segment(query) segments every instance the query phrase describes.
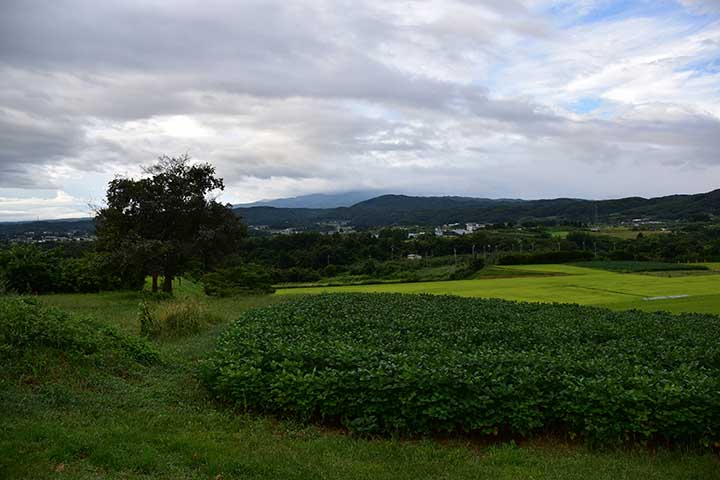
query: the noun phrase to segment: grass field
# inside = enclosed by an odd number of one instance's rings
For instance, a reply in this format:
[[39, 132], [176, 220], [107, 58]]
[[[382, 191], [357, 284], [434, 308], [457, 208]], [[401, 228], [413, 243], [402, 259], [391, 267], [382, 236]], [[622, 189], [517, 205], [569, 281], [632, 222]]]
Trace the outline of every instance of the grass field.
[[[498, 267], [494, 269], [504, 269], [511, 273], [519, 270], [531, 273], [555, 273], [564, 275], [537, 277], [500, 278], [399, 284], [286, 289], [277, 291], [278, 295], [342, 291], [347, 292], [389, 292], [445, 294], [474, 297], [497, 298], [526, 301], [576, 303], [618, 309], [637, 309], [656, 311], [713, 313], [720, 314], [720, 275], [692, 275], [680, 277], [666, 277], [637, 274], [619, 273], [567, 265], [524, 265]], [[687, 295], [682, 298], [649, 301], [644, 298]], [[710, 268], [718, 269], [720, 264], [707, 264]]]
[[[223, 325], [189, 338], [157, 342], [164, 364], [146, 367], [127, 378], [97, 378], [86, 380], [80, 388], [72, 379], [60, 378], [48, 383], [25, 383], [0, 376], [0, 429], [0, 478], [80, 478], [253, 479], [390, 479], [481, 478], [494, 479], [532, 478], [537, 479], [682, 479], [719, 478], [720, 463], [713, 455], [673, 451], [648, 452], [641, 449], [597, 452], [547, 439], [519, 444], [483, 445], [462, 439], [428, 440], [358, 439], [338, 431], [326, 431], [310, 426], [259, 415], [242, 414], [212, 403], [194, 376], [194, 363], [208, 353]], [[137, 307], [140, 297], [133, 293], [111, 293], [94, 295], [57, 295], [41, 297], [42, 302], [94, 317], [132, 333], [138, 332]], [[208, 308], [229, 320], [249, 308], [283, 300], [279, 295], [236, 299], [208, 300]]]
[[[213, 403], [195, 377], [195, 363], [209, 353], [224, 324], [188, 338], [156, 341], [164, 363], [145, 367], [126, 378], [98, 376], [82, 380], [60, 377], [42, 383], [0, 375], [0, 478], [41, 479], [64, 478], [93, 479], [433, 479], [638, 479], [720, 479], [720, 462], [715, 454], [681, 451], [649, 451], [640, 447], [630, 450], [596, 451], [548, 438], [514, 444], [487, 445], [461, 438], [436, 440], [360, 439], [336, 430], [327, 430], [255, 414], [244, 414]], [[140, 295], [133, 293], [40, 296], [44, 303], [91, 316], [136, 335], [139, 330], [137, 311]], [[229, 321], [246, 309], [284, 300], [282, 295], [214, 300], [206, 299], [208, 309]]]

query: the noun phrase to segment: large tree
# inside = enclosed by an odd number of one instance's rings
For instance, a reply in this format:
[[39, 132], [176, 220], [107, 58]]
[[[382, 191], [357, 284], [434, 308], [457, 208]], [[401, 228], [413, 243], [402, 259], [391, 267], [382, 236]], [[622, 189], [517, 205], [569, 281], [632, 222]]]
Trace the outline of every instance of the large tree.
[[207, 268], [224, 254], [234, 249], [247, 230], [229, 206], [219, 203], [210, 195], [225, 188], [222, 179], [216, 177], [214, 167], [206, 163], [192, 164], [187, 154], [177, 157], [161, 156], [154, 165], [143, 169], [146, 175], [142, 178], [116, 178], [109, 183], [106, 198], [106, 207], [97, 210], [96, 221], [97, 234], [101, 248], [112, 253], [123, 268], [134, 268], [153, 278], [153, 291], [157, 291], [157, 279], [160, 274], [164, 276], [163, 290], [172, 293], [172, 279], [185, 272], [192, 260]]

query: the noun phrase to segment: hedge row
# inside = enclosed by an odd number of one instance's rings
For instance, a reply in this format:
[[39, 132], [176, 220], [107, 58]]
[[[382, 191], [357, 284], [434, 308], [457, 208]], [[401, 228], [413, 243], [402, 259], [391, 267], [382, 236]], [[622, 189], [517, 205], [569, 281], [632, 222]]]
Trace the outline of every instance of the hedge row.
[[582, 250], [569, 250], [567, 251], [555, 251], [536, 253], [515, 254], [500, 256], [497, 264], [506, 265], [541, 264], [551, 264], [586, 261], [592, 260], [594, 256], [593, 252]]

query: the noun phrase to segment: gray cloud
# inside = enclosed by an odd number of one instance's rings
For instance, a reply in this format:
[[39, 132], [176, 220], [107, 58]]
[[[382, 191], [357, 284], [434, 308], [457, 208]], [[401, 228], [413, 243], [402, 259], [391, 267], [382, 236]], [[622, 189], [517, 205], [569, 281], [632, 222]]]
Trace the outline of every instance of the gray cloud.
[[[447, 0], [443, 1], [208, 1], [99, 2], [88, 0], [45, 2], [6, 0], [0, 4], [0, 188], [66, 188], [72, 176], [128, 173], [162, 153], [188, 153], [201, 160], [212, 161], [228, 182], [230, 199], [251, 200], [248, 196], [269, 197], [260, 190], [287, 194], [366, 187], [406, 191], [511, 196], [568, 195], [571, 188], [551, 177], [572, 171], [625, 173], [642, 177], [641, 168], [684, 173], [675, 177], [689, 185], [695, 174], [699, 190], [709, 184], [706, 172], [718, 165], [720, 99], [703, 97], [707, 111], [682, 98], [681, 82], [673, 72], [707, 54], [707, 45], [720, 40], [716, 25], [706, 26], [687, 47], [672, 24], [667, 33], [667, 49], [678, 44], [667, 67], [650, 53], [632, 65], [675, 76], [671, 85], [658, 80], [656, 99], [636, 103], [606, 102], [614, 108], [602, 114], [578, 115], [567, 109], [564, 96], [583, 75], [596, 74], [580, 86], [585, 95], [633, 96], [616, 90], [625, 77], [622, 68], [596, 73], [597, 57], [586, 53], [591, 46], [584, 43], [575, 51], [539, 2]], [[641, 55], [652, 44], [636, 31], [647, 24], [608, 23], [614, 38], [633, 38], [629, 55]], [[710, 93], [714, 77], [692, 77], [693, 85]], [[625, 184], [607, 176], [605, 190], [615, 192]], [[597, 187], [581, 177], [571, 189]], [[523, 187], [533, 175], [545, 184]], [[85, 194], [76, 184], [72, 199]], [[576, 70], [554, 73], [575, 64]], [[602, 184], [590, 193], [602, 195]], [[563, 56], [553, 52], [562, 45]], [[503, 76], [506, 70], [520, 75]]]

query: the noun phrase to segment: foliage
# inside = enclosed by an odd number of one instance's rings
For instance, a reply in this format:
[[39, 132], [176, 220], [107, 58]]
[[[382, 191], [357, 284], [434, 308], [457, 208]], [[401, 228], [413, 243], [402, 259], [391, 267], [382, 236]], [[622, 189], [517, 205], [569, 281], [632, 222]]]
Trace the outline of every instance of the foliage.
[[638, 272], [671, 271], [709, 270], [708, 266], [697, 264], [684, 264], [660, 262], [624, 261], [591, 261], [589, 262], [578, 262], [574, 264], [581, 267], [594, 268], [611, 271], [627, 273]]
[[136, 285], [134, 279], [115, 273], [111, 267], [108, 256], [89, 250], [79, 252], [77, 256], [65, 256], [63, 248], [45, 249], [35, 245], [17, 245], [5, 250], [0, 250], [0, 277], [5, 289], [20, 293], [98, 292], [102, 290], [112, 290]]
[[172, 292], [172, 279], [190, 268], [193, 260], [199, 259], [206, 269], [226, 253], [236, 247], [236, 242], [245, 233], [245, 228], [227, 204], [223, 205], [208, 197], [211, 192], [224, 189], [223, 181], [215, 176], [215, 169], [209, 164], [190, 164], [190, 158], [186, 155], [176, 158], [162, 156], [157, 163], [146, 169], [147, 177], [136, 180], [131, 178], [117, 178], [110, 182], [107, 193], [107, 207], [98, 211], [96, 218], [98, 238], [102, 249], [112, 254], [119, 265], [142, 266], [144, 275], [164, 276], [163, 290]]
[[63, 359], [68, 359], [75, 364], [89, 364], [105, 367], [110, 371], [119, 369], [125, 370], [134, 364], [151, 364], [159, 361], [158, 352], [143, 340], [123, 334], [115, 329], [92, 320], [71, 315], [61, 310], [43, 306], [34, 298], [15, 296], [0, 297], [0, 355], [5, 363], [20, 373], [29, 371], [42, 375], [44, 369]]
[[586, 260], [590, 260], [594, 257], [593, 252], [581, 250], [573, 250], [569, 251], [553, 251], [537, 253], [515, 254], [501, 256], [497, 264], [504, 265], [548, 264], [576, 262]]
[[[434, 262], [440, 262], [444, 265], [454, 265], [474, 257], [484, 258], [486, 264], [500, 263], [513, 264], [571, 262], [598, 260], [617, 260], [677, 262], [685, 263], [711, 259], [720, 259], [720, 227], [709, 225], [695, 226], [686, 224], [673, 226], [674, 233], [664, 232], [639, 238], [624, 239], [587, 230], [569, 232], [566, 238], [554, 238], [547, 230], [540, 228], [510, 228], [482, 230], [463, 236], [441, 237], [423, 234], [408, 240], [408, 230], [384, 229], [372, 234], [365, 232], [342, 235], [326, 235], [307, 233], [269, 237], [251, 237], [244, 240], [235, 260], [236, 264], [257, 263], [272, 269], [274, 283], [313, 282], [334, 277], [361, 276], [386, 280], [394, 279], [410, 281], [414, 278], [426, 279], [420, 270], [440, 266]], [[423, 257], [421, 261], [407, 261], [406, 256], [415, 252]]]
[[459, 267], [455, 271], [450, 274], [450, 280], [459, 280], [471, 277], [472, 276], [484, 268], [485, 264], [482, 258], [470, 258]]
[[204, 366], [204, 381], [217, 396], [231, 400], [244, 407], [343, 424], [354, 431], [391, 433], [472, 432], [488, 435], [527, 435], [551, 429], [605, 443], [659, 439], [683, 443], [720, 441], [720, 374], [720, 316], [652, 314], [637, 311], [619, 312], [571, 305], [519, 303], [449, 297], [384, 294], [343, 294], [309, 297], [244, 314], [220, 339], [216, 350]]
[[211, 296], [229, 296], [252, 293], [270, 293], [274, 292], [272, 285], [272, 276], [268, 269], [260, 265], [251, 264], [239, 266], [230, 267], [206, 274], [202, 277], [205, 293]]
[[164, 301], [153, 305], [146, 300], [140, 303], [138, 316], [139, 318], [141, 335], [151, 337], [176, 337], [192, 335], [222, 321], [220, 317], [212, 313], [196, 299], [188, 299]]

